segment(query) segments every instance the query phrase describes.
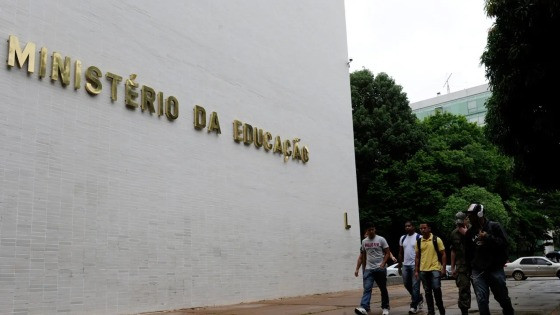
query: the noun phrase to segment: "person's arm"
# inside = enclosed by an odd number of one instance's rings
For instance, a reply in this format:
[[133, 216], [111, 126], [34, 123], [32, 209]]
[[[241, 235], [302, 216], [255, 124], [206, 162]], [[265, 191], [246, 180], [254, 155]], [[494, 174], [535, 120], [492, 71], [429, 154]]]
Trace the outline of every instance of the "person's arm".
[[388, 260], [389, 260], [391, 253], [390, 255], [390, 251], [389, 247], [387, 247], [383, 249], [384, 253], [384, 257], [382, 262], [380, 266], [380, 268], [385, 268]]
[[397, 260], [394, 256], [390, 250], [389, 254], [390, 252], [390, 258], [392, 262], [392, 263], [396, 263], [397, 261]]
[[364, 269], [365, 265], [365, 252], [361, 252], [358, 257], [356, 266], [355, 273], [354, 273], [356, 277], [358, 276], [360, 267], [362, 267], [362, 271]]
[[479, 233], [479, 236], [491, 245], [497, 248], [502, 247], [507, 247], [507, 238], [503, 229], [499, 223], [495, 222], [491, 222], [489, 228], [488, 232], [483, 231]]
[[451, 267], [452, 275], [455, 279], [457, 277], [457, 273], [455, 264], [456, 262], [456, 254], [454, 249], [455, 248], [451, 249]]
[[440, 251], [442, 258], [442, 264], [441, 275], [444, 276], [446, 275], [446, 267], [447, 259], [445, 250], [444, 249]]
[[415, 272], [414, 274], [416, 279], [420, 278], [419, 277], [419, 273], [420, 259], [420, 255], [418, 249], [416, 249], [415, 256]]
[[398, 268], [401, 269], [403, 263], [404, 253], [404, 249], [402, 245], [399, 246], [398, 263]]

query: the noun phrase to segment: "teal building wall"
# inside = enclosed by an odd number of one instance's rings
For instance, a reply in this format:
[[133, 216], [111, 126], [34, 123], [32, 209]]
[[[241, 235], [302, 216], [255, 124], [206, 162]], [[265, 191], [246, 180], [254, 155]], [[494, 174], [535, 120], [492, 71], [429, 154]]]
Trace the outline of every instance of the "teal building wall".
[[439, 96], [410, 104], [413, 113], [421, 120], [429, 116], [433, 115], [438, 111], [451, 113], [452, 114], [465, 116], [469, 122], [474, 122], [480, 125], [484, 125], [484, 119], [486, 112], [486, 108], [485, 104], [487, 100], [491, 95], [487, 84], [483, 84], [478, 86], [455, 92]]

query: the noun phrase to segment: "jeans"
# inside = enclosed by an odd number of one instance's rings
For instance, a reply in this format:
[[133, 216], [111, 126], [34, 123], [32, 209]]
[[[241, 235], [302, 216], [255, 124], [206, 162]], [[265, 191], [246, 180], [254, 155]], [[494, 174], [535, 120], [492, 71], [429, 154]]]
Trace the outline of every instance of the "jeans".
[[424, 299], [420, 293], [420, 279], [417, 279], [414, 275], [415, 269], [415, 265], [402, 265], [402, 273], [403, 283], [408, 292], [411, 294], [411, 299], [410, 308], [417, 308], [419, 302]]
[[376, 269], [368, 269], [364, 270], [363, 277], [363, 285], [364, 289], [363, 294], [361, 301], [361, 307], [369, 312], [370, 308], [370, 303], [373, 285], [376, 283], [381, 292], [382, 305], [381, 305], [383, 309], [389, 309], [389, 297], [387, 289], [387, 272], [385, 268], [378, 268]]
[[424, 290], [428, 309], [428, 314], [435, 314], [434, 303], [434, 298], [440, 314], [445, 314], [445, 309], [443, 304], [441, 286], [441, 275], [440, 271], [420, 271], [419, 274]]
[[510, 315], [514, 314], [514, 310], [508, 294], [508, 290], [506, 284], [506, 277], [503, 268], [493, 271], [486, 271], [472, 270], [472, 278], [474, 290], [476, 295], [480, 315], [490, 315], [489, 304], [489, 294], [491, 289], [495, 299], [499, 303], [502, 308], [502, 313], [505, 314]]

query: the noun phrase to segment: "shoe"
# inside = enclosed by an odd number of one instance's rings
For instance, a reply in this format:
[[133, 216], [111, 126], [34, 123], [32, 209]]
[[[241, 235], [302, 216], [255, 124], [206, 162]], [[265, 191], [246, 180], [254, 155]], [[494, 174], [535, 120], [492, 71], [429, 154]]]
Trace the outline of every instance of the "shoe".
[[423, 299], [418, 303], [417, 308], [418, 310], [422, 310], [423, 308], [423, 304], [424, 300]]
[[418, 310], [417, 308], [413, 308], [411, 307], [409, 311], [409, 314], [415, 314], [419, 311]]
[[383, 309], [382, 311], [382, 315], [389, 315], [389, 309]]
[[367, 311], [363, 308], [361, 307], [357, 307], [359, 308], [355, 308], [355, 313], [359, 315], [367, 315]]

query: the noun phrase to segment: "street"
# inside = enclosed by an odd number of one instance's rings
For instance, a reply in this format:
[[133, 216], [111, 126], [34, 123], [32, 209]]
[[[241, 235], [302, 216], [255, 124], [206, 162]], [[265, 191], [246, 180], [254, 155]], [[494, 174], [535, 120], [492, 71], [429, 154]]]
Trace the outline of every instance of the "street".
[[[358, 304], [362, 294], [361, 288], [356, 290], [330, 293], [255, 302], [215, 307], [187, 309], [153, 313], [143, 313], [144, 315], [151, 314], [177, 315], [196, 314], [212, 314], [225, 315], [288, 314], [297, 315], [310, 314], [333, 315], [349, 315], [354, 314], [354, 309]], [[552, 277], [544, 278], [529, 278], [523, 281], [516, 281], [510, 278], [507, 281], [511, 300], [517, 315], [534, 315], [547, 314], [560, 315], [560, 279]], [[409, 294], [396, 278], [390, 278], [392, 285], [388, 286], [391, 309], [390, 314], [408, 314], [410, 298]], [[460, 314], [457, 304], [457, 290], [454, 280], [444, 280], [442, 283], [443, 299], [446, 310], [446, 314], [451, 315]], [[375, 315], [381, 314], [380, 301], [380, 295], [378, 289], [374, 288], [372, 300], [372, 309], [370, 314]], [[493, 314], [501, 314], [501, 308], [491, 295], [490, 308]], [[472, 292], [472, 305], [469, 313], [478, 314], [475, 296]], [[424, 310], [417, 314], [427, 314], [426, 304], [424, 302]], [[356, 286], [361, 287], [361, 281], [357, 278]]]

